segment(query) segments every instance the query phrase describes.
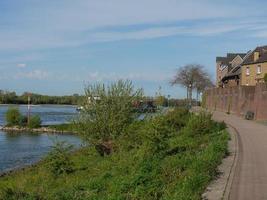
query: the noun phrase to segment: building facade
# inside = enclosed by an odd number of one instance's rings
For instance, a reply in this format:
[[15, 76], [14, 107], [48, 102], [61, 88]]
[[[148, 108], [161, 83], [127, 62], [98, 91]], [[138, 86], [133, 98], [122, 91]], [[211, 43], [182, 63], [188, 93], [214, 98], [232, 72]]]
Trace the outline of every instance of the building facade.
[[217, 74], [216, 81], [216, 87], [231, 87], [240, 85], [245, 86], [254, 86], [258, 83], [264, 82], [264, 75], [267, 74], [267, 46], [261, 46], [256, 48], [252, 51], [250, 51], [245, 54], [241, 53], [233, 54], [234, 53], [229, 54], [229, 52], [226, 57], [216, 57], [216, 73]]
[[[225, 83], [223, 81], [224, 77], [225, 77], [233, 70], [243, 62], [243, 58], [244, 58], [246, 54], [242, 53], [229, 53], [225, 56], [227, 57], [216, 57], [216, 86], [219, 87], [223, 87]], [[235, 83], [233, 80], [231, 83]]]
[[267, 74], [267, 46], [261, 46], [263, 47], [258, 47], [253, 51], [251, 53], [244, 61], [242, 64], [241, 77], [241, 85], [251, 86], [255, 86], [258, 83], [264, 82], [264, 80], [263, 79], [265, 74]]

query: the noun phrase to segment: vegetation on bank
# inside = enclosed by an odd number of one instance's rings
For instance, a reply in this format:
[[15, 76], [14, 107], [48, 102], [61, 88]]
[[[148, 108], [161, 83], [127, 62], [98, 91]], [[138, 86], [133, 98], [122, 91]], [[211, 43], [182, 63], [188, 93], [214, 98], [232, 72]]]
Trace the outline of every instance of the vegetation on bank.
[[72, 133], [77, 132], [77, 130], [76, 126], [72, 123], [64, 123], [62, 124], [48, 125], [47, 127], [53, 130], [61, 132], [67, 132]]
[[225, 124], [214, 122], [211, 118], [211, 114], [201, 113], [197, 115], [191, 113], [186, 109], [176, 108], [169, 112], [142, 120], [138, 120], [139, 113], [133, 112], [132, 102], [142, 98], [142, 91], [134, 88], [130, 81], [119, 81], [108, 86], [99, 84], [87, 86], [86, 91], [86, 97], [90, 100], [84, 105], [84, 109], [75, 125], [76, 130], [89, 145], [73, 153], [71, 147], [64, 143], [56, 143], [52, 150], [44, 160], [36, 166], [22, 171], [17, 171], [0, 179], [0, 199], [10, 200], [14, 199], [29, 200], [62, 200], [111, 199], [115, 200], [126, 199], [141, 199], [145, 200], [166, 199], [193, 200], [201, 199], [201, 195], [208, 184], [217, 174], [216, 168], [227, 153], [227, 144], [229, 136], [225, 129]]
[[125, 129], [125, 133], [117, 138], [113, 144], [113, 152], [107, 156], [101, 156], [95, 148], [88, 147], [72, 154], [66, 153], [66, 149], [62, 151], [57, 149], [60, 153], [50, 156], [39, 165], [30, 169], [23, 171], [16, 172], [8, 176], [2, 177], [0, 181], [0, 195], [1, 199], [79, 199], [153, 199], [201, 199], [201, 195], [207, 185], [216, 174], [216, 167], [227, 153], [227, 145], [228, 135], [225, 130], [225, 125], [212, 121], [210, 115], [203, 113], [197, 116], [189, 113], [185, 110], [176, 109], [176, 110], [164, 116], [160, 116], [153, 119], [133, 122]]
[[17, 107], [10, 107], [7, 111], [5, 115], [6, 121], [8, 127], [16, 126], [21, 127], [26, 127], [32, 129], [41, 127], [41, 120], [39, 116], [37, 115], [30, 116], [29, 119], [25, 116], [22, 115]]

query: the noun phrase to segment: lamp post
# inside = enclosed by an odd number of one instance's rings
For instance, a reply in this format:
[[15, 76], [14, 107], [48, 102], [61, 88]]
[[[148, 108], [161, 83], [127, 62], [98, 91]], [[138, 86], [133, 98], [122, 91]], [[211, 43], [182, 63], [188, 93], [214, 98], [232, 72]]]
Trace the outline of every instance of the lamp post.
[[27, 93], [28, 99], [28, 109], [27, 116], [27, 120], [28, 126], [30, 122], [30, 118], [31, 104], [31, 93]]

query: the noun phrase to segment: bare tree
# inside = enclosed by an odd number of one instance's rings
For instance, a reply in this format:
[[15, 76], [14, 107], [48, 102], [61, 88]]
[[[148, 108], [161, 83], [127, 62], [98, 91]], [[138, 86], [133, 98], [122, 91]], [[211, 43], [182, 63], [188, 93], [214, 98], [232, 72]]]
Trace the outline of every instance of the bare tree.
[[197, 95], [205, 89], [211, 82], [209, 78], [208, 73], [205, 71], [203, 66], [198, 64], [188, 64], [178, 69], [177, 72], [172, 80], [170, 81], [171, 85], [175, 85], [178, 84], [185, 87], [187, 91], [187, 98], [189, 106], [192, 106], [192, 93], [195, 88], [197, 92]]
[[207, 88], [211, 87], [215, 86], [214, 85], [211, 80], [209, 74], [205, 70], [204, 68], [200, 68], [198, 74], [198, 76], [196, 80], [194, 88], [196, 91], [196, 99], [198, 102], [200, 93], [204, 92]]

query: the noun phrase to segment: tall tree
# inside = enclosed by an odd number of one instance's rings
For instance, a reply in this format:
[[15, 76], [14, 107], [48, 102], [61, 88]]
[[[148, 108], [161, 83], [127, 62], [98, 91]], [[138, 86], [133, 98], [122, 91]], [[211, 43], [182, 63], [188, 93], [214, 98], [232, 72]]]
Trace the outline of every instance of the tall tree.
[[189, 106], [192, 106], [192, 93], [195, 88], [198, 94], [197, 95], [207, 87], [207, 85], [211, 83], [207, 72], [205, 71], [203, 66], [198, 64], [189, 64], [179, 68], [173, 79], [170, 81], [171, 85], [175, 85], [178, 84], [186, 88], [187, 92], [187, 98]]

